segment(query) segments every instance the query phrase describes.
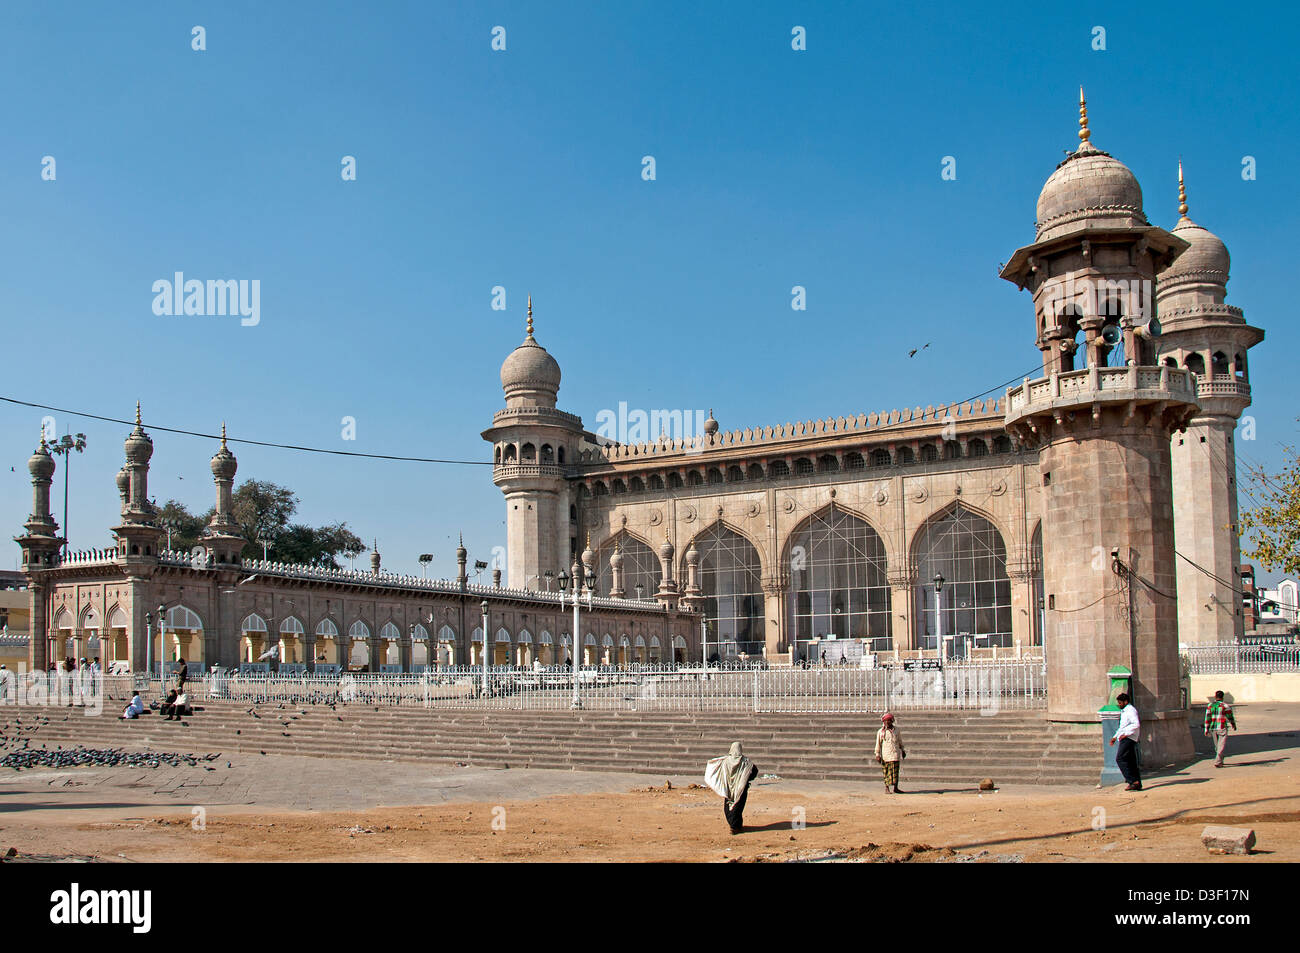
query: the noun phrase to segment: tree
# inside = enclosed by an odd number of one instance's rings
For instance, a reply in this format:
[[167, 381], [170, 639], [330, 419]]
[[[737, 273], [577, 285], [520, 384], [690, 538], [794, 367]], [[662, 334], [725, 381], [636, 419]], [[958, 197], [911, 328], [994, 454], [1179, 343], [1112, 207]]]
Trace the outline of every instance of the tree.
[[1248, 469], [1251, 486], [1250, 494], [1257, 502], [1255, 509], [1240, 514], [1239, 531], [1243, 537], [1249, 535], [1254, 543], [1254, 549], [1243, 549], [1243, 554], [1271, 571], [1279, 570], [1288, 575], [1300, 575], [1300, 462], [1294, 447], [1286, 446], [1284, 466], [1280, 473], [1270, 475], [1261, 467]]
[[[259, 540], [267, 540], [269, 557], [281, 562], [299, 563], [331, 569], [342, 568], [336, 560], [342, 554], [353, 555], [364, 550], [364, 543], [342, 522], [315, 528], [291, 521], [299, 502], [292, 490], [270, 482], [247, 480], [232, 493], [233, 516], [247, 542], [240, 555], [245, 559], [262, 558], [262, 546]], [[201, 516], [193, 515], [181, 502], [170, 500], [158, 510], [157, 518], [162, 526], [171, 525], [172, 549], [187, 552], [200, 542], [202, 534], [216, 512], [213, 507]]]
[[190, 552], [197, 543], [207, 523], [204, 517], [194, 515], [181, 503], [173, 499], [158, 509], [155, 518], [159, 525], [170, 528], [171, 549], [182, 552]]

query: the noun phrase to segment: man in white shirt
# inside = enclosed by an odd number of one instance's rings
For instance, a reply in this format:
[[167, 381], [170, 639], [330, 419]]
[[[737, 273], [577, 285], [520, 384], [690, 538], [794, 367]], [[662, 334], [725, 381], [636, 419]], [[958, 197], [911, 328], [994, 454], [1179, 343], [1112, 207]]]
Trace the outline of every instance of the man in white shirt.
[[1136, 709], [1131, 703], [1128, 694], [1120, 693], [1116, 699], [1121, 708], [1120, 725], [1110, 742], [1113, 747], [1118, 740], [1118, 748], [1116, 754], [1116, 763], [1127, 784], [1125, 790], [1141, 791], [1142, 787], [1137, 760], [1137, 745], [1140, 735], [1140, 723]]

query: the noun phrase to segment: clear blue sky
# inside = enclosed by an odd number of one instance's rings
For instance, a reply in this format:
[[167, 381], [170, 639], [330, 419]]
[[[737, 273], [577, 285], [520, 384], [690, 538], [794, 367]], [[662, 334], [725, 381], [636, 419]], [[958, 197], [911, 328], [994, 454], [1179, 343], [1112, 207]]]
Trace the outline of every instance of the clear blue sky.
[[[1184, 158], [1192, 218], [1221, 235], [1234, 257], [1229, 299], [1269, 336], [1250, 356], [1258, 440], [1240, 445], [1249, 458], [1273, 465], [1298, 434], [1291, 375], [1297, 139], [1294, 7], [1258, 5], [1232, 16], [1220, 4], [1025, 4], [1019, 10], [847, 3], [331, 4], [254, 3], [8, 4], [0, 11], [0, 75], [6, 93], [0, 159], [0, 290], [6, 357], [0, 394], [126, 418], [141, 399], [147, 423], [214, 431], [224, 418], [234, 436], [371, 452], [489, 460], [480, 432], [502, 404], [498, 366], [522, 337], [525, 295], [534, 295], [538, 337], [564, 368], [560, 404], [593, 426], [601, 408], [713, 408], [725, 429], [968, 398], [1036, 366], [1031, 300], [995, 274], [1016, 247], [1032, 242], [1035, 196], [1075, 138], [1077, 86], [1087, 86], [1094, 143], [1131, 166], [1144, 187], [1148, 218], [1170, 228], [1177, 218], [1176, 159]], [[456, 532], [479, 559], [504, 542], [504, 505], [487, 468], [362, 461], [237, 446], [240, 474], [292, 486], [307, 522], [345, 520], [367, 539], [378, 536], [387, 567], [414, 572], [418, 552], [434, 551], [438, 575], [453, 573]], [[59, 429], [86, 432], [90, 447], [73, 461], [71, 540], [76, 548], [106, 545], [118, 510], [114, 478], [128, 427], [56, 415]], [[235, 317], [156, 317], [151, 283], [179, 271], [190, 277], [260, 279], [261, 324], [244, 328]], [[156, 432], [151, 493], [201, 510], [211, 504], [210, 441]], [[0, 520], [15, 535], [30, 508], [26, 463], [43, 413], [0, 404], [0, 444], [7, 454]], [[808, 311], [790, 310], [791, 286], [807, 287]], [[356, 156], [357, 181], [340, 180], [342, 156]], [[641, 180], [641, 156], [656, 157], [657, 181]], [[1256, 156], [1258, 180], [1242, 181], [1242, 156]], [[494, 285], [507, 288], [508, 311], [490, 309]], [[791, 51], [793, 26], [807, 28], [807, 51]], [[206, 52], [190, 49], [193, 25], [206, 28]], [[506, 27], [507, 51], [490, 50], [495, 25]], [[357, 440], [341, 440], [343, 416], [357, 418]], [[940, 178], [945, 155], [957, 158], [957, 180]], [[1095, 25], [1106, 28], [1107, 50], [1090, 49]], [[40, 178], [45, 155], [56, 158], [57, 180]]]

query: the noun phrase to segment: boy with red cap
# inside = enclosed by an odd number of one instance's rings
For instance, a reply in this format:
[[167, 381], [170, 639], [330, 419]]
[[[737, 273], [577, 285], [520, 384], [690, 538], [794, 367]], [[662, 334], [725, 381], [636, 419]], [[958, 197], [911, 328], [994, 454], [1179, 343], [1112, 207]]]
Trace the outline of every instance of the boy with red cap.
[[900, 761], [906, 757], [906, 752], [894, 723], [894, 716], [890, 713], [885, 713], [882, 717], [882, 726], [877, 733], [875, 747], [875, 760], [882, 765], [884, 781], [887, 793], [901, 793], [898, 787]]

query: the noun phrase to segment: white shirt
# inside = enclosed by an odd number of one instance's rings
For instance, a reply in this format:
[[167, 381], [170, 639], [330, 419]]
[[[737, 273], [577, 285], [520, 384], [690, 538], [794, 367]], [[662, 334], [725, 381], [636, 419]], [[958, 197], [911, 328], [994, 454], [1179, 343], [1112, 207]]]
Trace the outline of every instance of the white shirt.
[[1117, 740], [1127, 737], [1137, 741], [1140, 735], [1140, 723], [1136, 709], [1131, 703], [1122, 708], [1119, 728], [1115, 734], [1113, 740]]

